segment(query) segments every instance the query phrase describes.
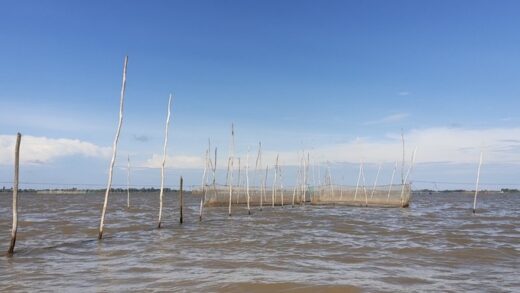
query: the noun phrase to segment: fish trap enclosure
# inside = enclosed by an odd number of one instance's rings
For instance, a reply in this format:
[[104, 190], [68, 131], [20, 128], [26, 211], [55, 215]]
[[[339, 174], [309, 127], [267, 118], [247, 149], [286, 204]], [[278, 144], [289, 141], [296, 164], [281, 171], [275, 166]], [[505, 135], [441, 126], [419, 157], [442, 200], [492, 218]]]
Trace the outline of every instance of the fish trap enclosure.
[[382, 185], [368, 188], [366, 187], [358, 187], [334, 185], [320, 186], [314, 188], [311, 199], [312, 204], [320, 205], [327, 204], [332, 204], [356, 206], [398, 207], [408, 207], [411, 197], [411, 188], [410, 184], [404, 184], [402, 185]]
[[[249, 202], [250, 206], [289, 205], [293, 204], [293, 198], [295, 204], [307, 201], [310, 201], [310, 195], [307, 191], [305, 192], [300, 188], [295, 189], [285, 188], [284, 189], [278, 188], [277, 189], [257, 187], [249, 187]], [[230, 186], [218, 185], [208, 185], [203, 189], [199, 187], [198, 192], [204, 195], [204, 206], [209, 207], [224, 206], [228, 206], [231, 198], [231, 205], [247, 205], [248, 201], [248, 193], [245, 187], [233, 186], [230, 191]]]

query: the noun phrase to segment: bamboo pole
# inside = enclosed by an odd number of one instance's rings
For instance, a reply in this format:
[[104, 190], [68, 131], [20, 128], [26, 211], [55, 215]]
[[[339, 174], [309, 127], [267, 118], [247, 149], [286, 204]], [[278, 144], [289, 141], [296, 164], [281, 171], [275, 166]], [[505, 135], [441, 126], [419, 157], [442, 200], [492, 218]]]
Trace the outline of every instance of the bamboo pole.
[[203, 194], [206, 187], [206, 178], [207, 174], [208, 160], [208, 154], [209, 150], [206, 150], [204, 156], [204, 166], [202, 178], [201, 184], [202, 190], [202, 192]]
[[130, 157], [128, 154], [127, 161], [127, 208], [131, 207], [130, 206]]
[[284, 192], [283, 181], [282, 170], [280, 166], [279, 169], [279, 175], [280, 181], [281, 197], [281, 206], [283, 209], [284, 203]]
[[303, 188], [303, 204], [305, 205], [307, 194], [308, 185], [309, 169], [309, 152], [307, 155], [307, 161], [305, 158], [305, 152], [303, 152], [304, 169]]
[[248, 212], [249, 216], [251, 214], [250, 207], [250, 201], [249, 184], [249, 153], [250, 151], [248, 147], [248, 149], [246, 159], [246, 187], [247, 205]]
[[382, 164], [379, 164], [378, 170], [376, 176], [373, 187], [371, 194], [371, 199], [372, 199], [377, 185], [378, 179], [382, 166]]
[[207, 179], [206, 175], [207, 169], [208, 167], [212, 168], [209, 165], [210, 160], [209, 157], [210, 146], [208, 146], [208, 150], [206, 150], [205, 155], [204, 170], [203, 174], [202, 187], [202, 192], [199, 210], [199, 221], [202, 221], [203, 207], [207, 192], [207, 188], [206, 187], [207, 183]]
[[296, 181], [294, 187], [292, 199], [292, 206], [294, 209], [295, 201], [296, 191], [298, 186], [300, 174], [300, 170], [299, 166], [297, 172]]
[[412, 169], [413, 169], [414, 164], [415, 160], [415, 156], [416, 154], [417, 148], [415, 148], [412, 154], [411, 164], [404, 179], [404, 184], [402, 185], [401, 200], [401, 207], [403, 207], [404, 203], [404, 192], [406, 184], [407, 181]]
[[404, 134], [403, 129], [401, 129], [401, 133], [402, 147], [402, 158], [401, 175], [401, 183], [404, 184], [405, 182], [404, 177], [405, 159], [405, 145]]
[[228, 216], [231, 216], [232, 197], [233, 187], [233, 174], [234, 154], [234, 125], [232, 122], [231, 129], [231, 139], [230, 158], [229, 156], [230, 165], [229, 163], [230, 168], [229, 179], [230, 177], [229, 184], [229, 199]]
[[237, 193], [236, 199], [236, 203], [239, 204], [240, 193], [241, 183], [241, 159], [239, 156], [238, 161], [238, 184], [236, 193]]
[[481, 150], [480, 156], [479, 163], [478, 167], [476, 184], [474, 200], [473, 207], [473, 214], [477, 213], [476, 212], [476, 206], [478, 191], [479, 187], [479, 183], [480, 173], [483, 157], [483, 153]]
[[330, 163], [329, 162], [327, 167], [328, 169], [328, 176], [329, 184], [331, 192], [331, 195], [334, 196], [334, 192], [332, 178], [330, 167]]
[[272, 189], [272, 207], [276, 206], [275, 205], [276, 191], [277, 175], [278, 167], [278, 162], [279, 156], [277, 153], [277, 155], [274, 168], [273, 186]]
[[[261, 175], [257, 172], [262, 168], [261, 165], [261, 142], [259, 142], [259, 146], [258, 150], [257, 157], [255, 164], [254, 183], [255, 189], [257, 185], [257, 179], [260, 179], [259, 182], [261, 179]], [[260, 181], [258, 185], [258, 186], [260, 190], [256, 190], [259, 191], [260, 195], [260, 200], [262, 196], [262, 189]]]
[[360, 161], [359, 173], [357, 182], [355, 192], [355, 196], [354, 201], [358, 200], [357, 199], [357, 195], [360, 182], [361, 178], [361, 176], [363, 161]]
[[13, 192], [12, 215], [12, 224], [10, 245], [7, 253], [9, 256], [13, 255], [16, 241], [17, 234], [18, 218], [18, 198], [19, 176], [19, 154], [21, 139], [21, 134], [17, 133], [16, 139], [15, 150], [14, 173]]
[[160, 203], [158, 221], [158, 228], [161, 228], [162, 220], [163, 199], [164, 189], [164, 172], [167, 153], [168, 131], [170, 119], [171, 111], [171, 106], [172, 94], [170, 94], [168, 102], [167, 116], [165, 129], [165, 133], [163, 151], [163, 158], [161, 166], [161, 175], [160, 196], [159, 194], [160, 199]]
[[262, 189], [262, 193], [260, 203], [260, 211], [262, 211], [263, 205], [263, 200], [266, 195], [266, 189], [267, 179], [269, 167], [269, 165], [266, 165], [265, 176], [263, 178]]
[[183, 207], [184, 203], [183, 192], [183, 178], [181, 175], [180, 180], [180, 224], [184, 223], [183, 222]]
[[214, 158], [212, 174], [213, 179], [212, 182], [214, 190], [215, 196], [216, 198], [217, 196], [216, 181], [216, 177], [217, 159], [217, 147], [215, 147], [214, 152]]
[[390, 195], [393, 184], [395, 174], [397, 167], [398, 162], [396, 160], [395, 163], [392, 174], [391, 179], [390, 186], [388, 191], [387, 202], [388, 202]]
[[112, 157], [109, 169], [107, 188], [106, 189], [102, 211], [99, 228], [98, 239], [102, 239], [103, 232], [104, 226], [104, 220], [108, 203], [108, 198], [112, 183], [113, 169], [116, 157], [117, 151], [117, 146], [119, 138], [121, 128], [123, 120], [123, 114], [124, 98], [126, 87], [126, 78], [127, 72], [128, 56], [126, 56], [124, 60], [123, 74], [121, 91], [120, 96], [120, 104], [118, 125], [112, 149]]
[[365, 206], [368, 206], [368, 199], [366, 187], [366, 184], [364, 170], [364, 166], [362, 165], [361, 173], [362, 175], [362, 187], [364, 192], [365, 198]]

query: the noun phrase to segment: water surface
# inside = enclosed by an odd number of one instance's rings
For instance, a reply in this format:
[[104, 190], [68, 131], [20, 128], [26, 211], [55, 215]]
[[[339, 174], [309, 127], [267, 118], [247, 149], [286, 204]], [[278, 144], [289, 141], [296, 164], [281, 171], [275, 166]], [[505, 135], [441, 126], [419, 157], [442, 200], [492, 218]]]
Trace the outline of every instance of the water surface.
[[[264, 207], [263, 211], [254, 208], [249, 216], [245, 207], [234, 207], [232, 217], [227, 217], [227, 208], [207, 208], [202, 223], [198, 219], [199, 197], [187, 195], [184, 223], [180, 226], [177, 193], [166, 194], [163, 228], [157, 230], [158, 193], [136, 193], [132, 195], [131, 208], [126, 209], [126, 194], [112, 193], [110, 198], [103, 241], [96, 240], [103, 194], [63, 195], [20, 193], [20, 221], [15, 255], [11, 257], [0, 256], [0, 292], [43, 291], [115, 291], [258, 292], [311, 292], [482, 291], [507, 292], [520, 290], [520, 194], [484, 195], [479, 197], [477, 216], [471, 213], [472, 196], [461, 194], [414, 195], [410, 208], [368, 208], [333, 206]], [[8, 248], [11, 220], [11, 193], [0, 193], [0, 245], [5, 252]]]

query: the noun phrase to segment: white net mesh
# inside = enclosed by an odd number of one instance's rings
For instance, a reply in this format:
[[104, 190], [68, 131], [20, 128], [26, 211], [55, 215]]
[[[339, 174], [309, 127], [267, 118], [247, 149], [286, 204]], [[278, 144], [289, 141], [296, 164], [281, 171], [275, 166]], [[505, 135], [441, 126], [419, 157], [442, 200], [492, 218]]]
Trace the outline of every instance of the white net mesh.
[[[313, 204], [337, 204], [361, 206], [383, 206], [408, 207], [411, 194], [411, 189], [409, 184], [403, 185], [384, 185], [373, 187], [358, 187], [333, 185], [309, 186], [306, 188], [299, 186], [283, 189], [279, 188], [249, 187], [249, 204], [252, 206], [287, 205], [298, 204], [304, 202], [310, 202]], [[216, 185], [208, 185], [203, 188], [198, 188], [197, 193], [203, 194], [205, 198], [204, 203], [205, 206], [228, 206], [230, 201], [232, 205], [246, 205], [248, 201], [248, 193], [245, 187]]]

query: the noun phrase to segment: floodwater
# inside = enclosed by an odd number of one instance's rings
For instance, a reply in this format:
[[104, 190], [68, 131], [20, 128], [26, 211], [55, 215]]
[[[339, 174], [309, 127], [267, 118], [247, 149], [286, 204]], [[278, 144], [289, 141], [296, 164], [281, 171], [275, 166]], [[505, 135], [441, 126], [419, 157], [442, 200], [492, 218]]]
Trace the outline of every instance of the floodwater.
[[[103, 194], [71, 195], [48, 195], [20, 193], [20, 218], [16, 251], [13, 257], [0, 256], [0, 292], [48, 291], [75, 292], [177, 291], [195, 292], [367, 292], [440, 291], [446, 292], [475, 291], [501, 292], [520, 291], [520, 194], [494, 195], [479, 195], [477, 215], [471, 213], [473, 199], [471, 195], [454, 194], [414, 195], [410, 208], [365, 208], [340, 206], [264, 207], [262, 212], [255, 207], [249, 216], [244, 206], [234, 207], [232, 217], [228, 217], [226, 208], [206, 208], [202, 223], [198, 218], [199, 197], [187, 195], [184, 222], [180, 226], [177, 196], [174, 192], [166, 194], [163, 228], [157, 230], [158, 193], [132, 193], [130, 210], [126, 208], [126, 193], [113, 193], [110, 197], [103, 241], [96, 240]], [[0, 245], [5, 252], [8, 248], [11, 220], [11, 193], [0, 193]]]

